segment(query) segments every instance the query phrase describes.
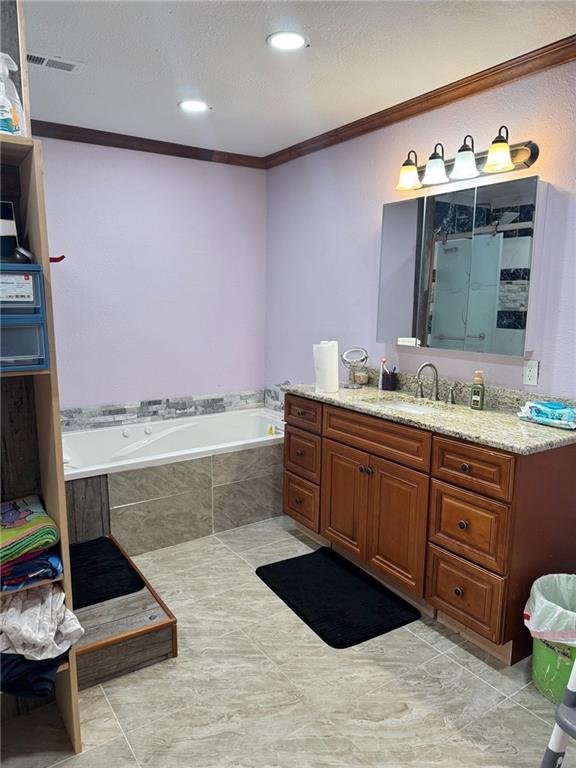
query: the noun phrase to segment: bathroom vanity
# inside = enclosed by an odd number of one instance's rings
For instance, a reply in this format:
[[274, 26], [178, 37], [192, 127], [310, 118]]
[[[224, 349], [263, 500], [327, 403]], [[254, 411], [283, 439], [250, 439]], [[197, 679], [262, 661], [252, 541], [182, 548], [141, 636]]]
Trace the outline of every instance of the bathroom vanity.
[[515, 415], [496, 412], [473, 412], [469, 408], [415, 400], [401, 393], [385, 393], [373, 388], [322, 395], [305, 386], [288, 388], [285, 403], [284, 512], [329, 541], [336, 550], [355, 561], [397, 590], [422, 599], [438, 611], [438, 618], [454, 626], [510, 664], [530, 654], [531, 638], [523, 623], [523, 610], [533, 581], [544, 573], [576, 570], [576, 548], [573, 535], [576, 512], [573, 475], [576, 464], [576, 434], [519, 422]]

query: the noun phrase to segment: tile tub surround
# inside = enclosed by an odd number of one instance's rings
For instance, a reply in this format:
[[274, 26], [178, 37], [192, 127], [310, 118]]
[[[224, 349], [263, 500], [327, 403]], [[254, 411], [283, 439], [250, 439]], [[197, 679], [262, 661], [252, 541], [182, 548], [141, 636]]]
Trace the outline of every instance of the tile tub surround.
[[281, 485], [283, 444], [277, 444], [153, 467], [110, 474], [108, 478], [111, 532], [131, 555], [151, 551], [265, 519], [281, 514]]
[[[553, 428], [521, 421], [513, 414], [489, 410], [479, 411], [472, 410], [469, 406], [453, 405], [416, 398], [401, 391], [390, 392], [382, 391], [371, 385], [358, 390], [341, 389], [334, 393], [316, 393], [313, 385], [283, 386], [285, 392], [353, 410], [440, 434], [519, 454], [525, 455], [576, 444], [576, 431]], [[388, 403], [401, 400], [407, 403], [421, 405], [431, 409], [431, 413], [413, 413], [396, 409]]]
[[171, 419], [263, 407], [265, 403], [265, 389], [257, 390], [215, 395], [205, 395], [141, 401], [130, 403], [79, 408], [69, 408], [61, 410], [61, 431], [73, 431]]
[[[5, 768], [51, 768], [57, 764], [71, 768], [313, 768], [422, 768], [525, 768], [538, 765], [551, 731], [551, 706], [533, 689], [528, 659], [509, 669], [481, 655], [454, 633], [426, 618], [347, 650], [328, 648], [254, 573], [254, 565], [313, 551], [315, 543], [296, 529], [288, 518], [282, 517], [138, 556], [136, 561], [178, 617], [180, 641], [179, 657], [81, 692], [80, 703], [85, 753], [73, 758], [54, 709], [47, 706], [3, 729]], [[574, 759], [574, 747], [570, 747], [567, 764]]]

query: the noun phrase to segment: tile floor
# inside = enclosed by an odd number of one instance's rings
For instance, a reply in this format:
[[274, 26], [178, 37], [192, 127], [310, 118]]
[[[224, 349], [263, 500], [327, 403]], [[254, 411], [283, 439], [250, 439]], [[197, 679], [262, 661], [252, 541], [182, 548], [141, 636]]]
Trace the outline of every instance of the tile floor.
[[[4, 754], [3, 768], [47, 768], [58, 764], [71, 768], [360, 768], [435, 766], [439, 768], [537, 768], [551, 731], [554, 709], [531, 685], [529, 659], [511, 668], [500, 667], [455, 634], [425, 619], [345, 651], [326, 647], [253, 573], [256, 566], [309, 552], [316, 544], [293, 528], [291, 521], [283, 516], [136, 557], [137, 561], [178, 617], [180, 652], [178, 658], [147, 668], [80, 693], [84, 754], [71, 758], [54, 710], [50, 707], [11, 722]], [[34, 751], [37, 743], [44, 745], [44, 752]]]

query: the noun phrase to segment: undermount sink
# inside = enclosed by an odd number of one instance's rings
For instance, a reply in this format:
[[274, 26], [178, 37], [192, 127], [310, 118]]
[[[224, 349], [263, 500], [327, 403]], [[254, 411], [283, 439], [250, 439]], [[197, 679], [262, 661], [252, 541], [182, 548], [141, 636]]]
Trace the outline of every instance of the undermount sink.
[[401, 401], [395, 401], [386, 401], [384, 404], [388, 407], [401, 411], [418, 414], [426, 414], [433, 413], [434, 409], [429, 406]]

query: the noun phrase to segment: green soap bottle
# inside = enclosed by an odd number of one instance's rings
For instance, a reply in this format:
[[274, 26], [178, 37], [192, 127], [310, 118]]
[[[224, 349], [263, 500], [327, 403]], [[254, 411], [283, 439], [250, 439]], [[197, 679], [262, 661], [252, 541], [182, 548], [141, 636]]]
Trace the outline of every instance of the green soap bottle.
[[476, 370], [474, 376], [473, 382], [471, 389], [470, 408], [478, 410], [482, 410], [484, 407], [485, 389], [483, 371], [481, 370]]

